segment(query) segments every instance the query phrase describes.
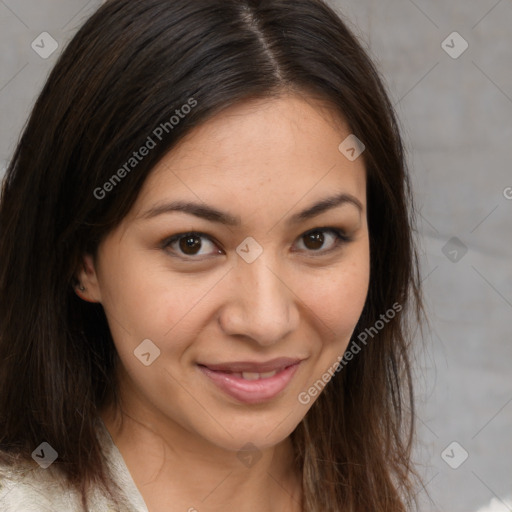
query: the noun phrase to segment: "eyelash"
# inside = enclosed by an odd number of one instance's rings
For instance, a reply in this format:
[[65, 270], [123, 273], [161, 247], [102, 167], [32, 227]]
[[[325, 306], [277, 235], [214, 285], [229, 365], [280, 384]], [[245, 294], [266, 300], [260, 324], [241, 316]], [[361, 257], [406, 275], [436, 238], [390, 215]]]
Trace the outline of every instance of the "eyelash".
[[[325, 250], [320, 249], [316, 250], [307, 250], [306, 252], [321, 256], [332, 252], [340, 248], [344, 245], [353, 241], [353, 237], [347, 235], [343, 230], [332, 227], [322, 227], [309, 230], [298, 237], [299, 241], [308, 235], [319, 232], [322, 233], [328, 232], [335, 235], [335, 240], [334, 245], [331, 249]], [[160, 245], [162, 249], [168, 250], [169, 246], [183, 238], [190, 237], [206, 238], [216, 245], [218, 245], [213, 238], [205, 233], [199, 232], [184, 232], [165, 239]], [[176, 257], [189, 261], [201, 261], [208, 257], [203, 255], [203, 257], [173, 255]]]

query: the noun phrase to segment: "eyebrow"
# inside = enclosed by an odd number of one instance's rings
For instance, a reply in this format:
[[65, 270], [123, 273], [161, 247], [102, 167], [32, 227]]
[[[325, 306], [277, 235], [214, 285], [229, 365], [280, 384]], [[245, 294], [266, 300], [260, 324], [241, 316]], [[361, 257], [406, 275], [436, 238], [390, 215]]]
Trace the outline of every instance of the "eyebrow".
[[[212, 207], [198, 203], [183, 201], [174, 201], [156, 205], [137, 217], [143, 219], [150, 219], [160, 215], [175, 212], [183, 212], [209, 221], [218, 223], [229, 226], [240, 226], [241, 222], [240, 218]], [[315, 217], [333, 208], [349, 204], [355, 205], [361, 214], [363, 208], [362, 203], [353, 195], [345, 193], [341, 193], [324, 199], [310, 206], [302, 211], [291, 216], [287, 223], [293, 225]]]

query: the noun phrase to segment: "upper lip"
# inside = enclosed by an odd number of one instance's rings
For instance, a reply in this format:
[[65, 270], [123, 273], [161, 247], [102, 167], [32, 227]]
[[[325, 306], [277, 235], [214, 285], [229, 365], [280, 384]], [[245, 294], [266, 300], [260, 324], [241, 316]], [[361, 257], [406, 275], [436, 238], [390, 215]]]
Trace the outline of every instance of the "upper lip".
[[256, 362], [242, 361], [213, 364], [207, 363], [209, 364], [200, 363], [201, 366], [205, 366], [213, 371], [220, 371], [236, 373], [247, 372], [261, 373], [284, 369], [289, 366], [299, 363], [301, 359], [285, 357], [280, 357], [264, 362]]

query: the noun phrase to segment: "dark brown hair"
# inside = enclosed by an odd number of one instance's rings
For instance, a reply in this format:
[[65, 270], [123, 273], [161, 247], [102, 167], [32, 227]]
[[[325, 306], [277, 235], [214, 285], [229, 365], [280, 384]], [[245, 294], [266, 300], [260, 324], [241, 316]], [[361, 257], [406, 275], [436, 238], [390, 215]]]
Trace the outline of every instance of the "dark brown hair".
[[[247, 99], [276, 97], [285, 92], [298, 92], [325, 100], [365, 145], [371, 268], [369, 294], [349, 348], [396, 302], [404, 311], [382, 327], [370, 344], [331, 380], [292, 435], [299, 466], [303, 471], [303, 503], [305, 512], [403, 512], [412, 500], [411, 448], [414, 414], [409, 356], [413, 325], [422, 318], [416, 250], [412, 238], [414, 217], [404, 151], [394, 111], [373, 63], [339, 16], [321, 0], [109, 0], [85, 23], [60, 56], [36, 103], [4, 178], [0, 211], [0, 451], [6, 461], [13, 454], [27, 459], [43, 439], [59, 452], [58, 467], [85, 496], [87, 484], [96, 482], [111, 490], [108, 475], [94, 429], [100, 408], [116, 399], [115, 367], [117, 356], [102, 306], [80, 300], [73, 291], [74, 277], [84, 253], [94, 254], [99, 243], [126, 216], [154, 165], [190, 131], [225, 108]], [[198, 102], [126, 176], [101, 200], [95, 194], [147, 139], [149, 135], [192, 98]]]

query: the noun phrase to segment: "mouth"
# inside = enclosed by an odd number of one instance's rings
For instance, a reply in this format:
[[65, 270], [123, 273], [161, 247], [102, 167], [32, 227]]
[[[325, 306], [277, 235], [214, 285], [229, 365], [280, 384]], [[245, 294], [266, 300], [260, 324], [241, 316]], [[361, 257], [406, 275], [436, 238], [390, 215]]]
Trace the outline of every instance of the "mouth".
[[[206, 367], [213, 371], [219, 371], [224, 373], [237, 374], [257, 374], [270, 377], [272, 372], [278, 372], [294, 364], [298, 363], [302, 360], [298, 358], [280, 357], [264, 362], [259, 362], [241, 361], [221, 363], [199, 363], [200, 366]], [[249, 376], [249, 380], [254, 380], [252, 379]]]
[[255, 404], [270, 400], [280, 394], [289, 384], [301, 363], [300, 359], [281, 358], [264, 363], [254, 363], [242, 362], [218, 364], [198, 364], [199, 369], [208, 379], [212, 383], [223, 392], [243, 403]]
[[284, 370], [285, 368], [280, 369], [267, 372], [260, 373], [256, 372], [223, 372], [241, 378], [245, 380], [257, 380], [270, 378]]

